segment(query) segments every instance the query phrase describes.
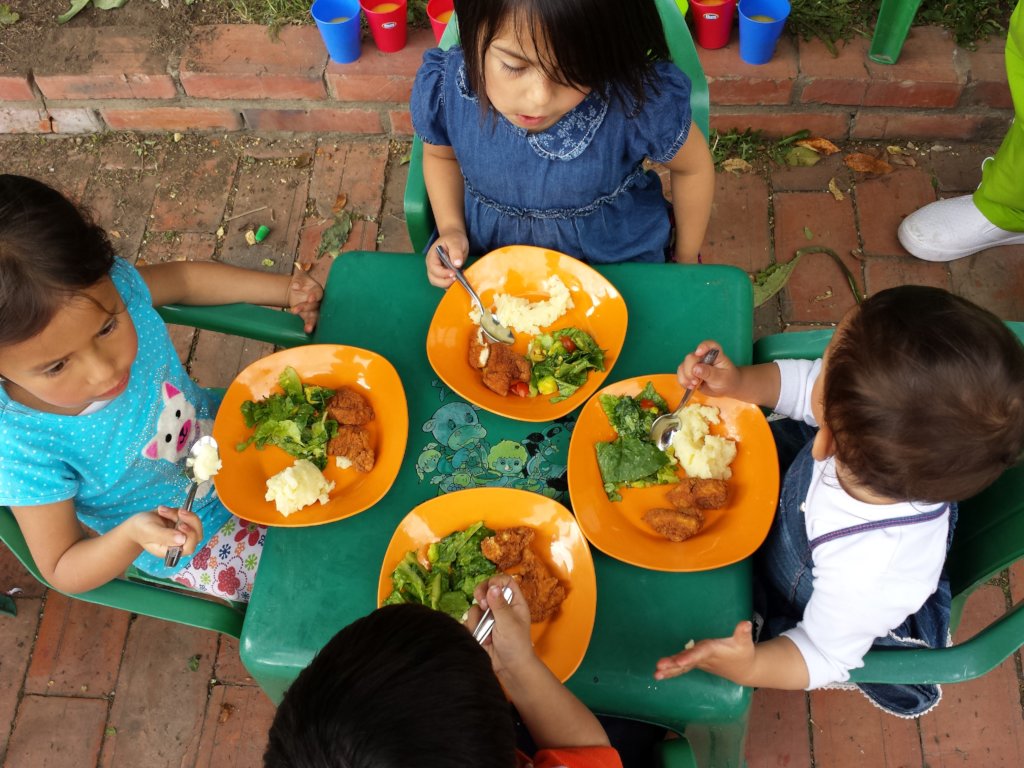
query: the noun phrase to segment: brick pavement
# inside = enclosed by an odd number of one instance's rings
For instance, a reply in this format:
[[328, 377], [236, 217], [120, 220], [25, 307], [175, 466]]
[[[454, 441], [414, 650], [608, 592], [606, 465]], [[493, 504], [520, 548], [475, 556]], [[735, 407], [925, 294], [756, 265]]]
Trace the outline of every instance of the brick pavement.
[[[405, 146], [377, 138], [269, 138], [258, 135], [153, 137], [112, 134], [78, 139], [0, 138], [0, 170], [41, 177], [91, 207], [125, 257], [145, 262], [210, 258], [285, 272], [297, 261], [323, 280], [330, 266], [315, 251], [341, 194], [357, 220], [345, 249], [406, 251], [409, 247], [401, 212]], [[135, 768], [139, 766], [258, 766], [273, 708], [242, 667], [234, 639], [78, 602], [41, 589], [0, 546], [0, 590], [16, 589], [17, 617], [0, 616], [0, 724], [0, 765], [4, 768]], [[851, 268], [862, 291], [911, 282], [940, 285], [987, 305], [1006, 319], [1024, 320], [1024, 247], [997, 249], [948, 265], [923, 264], [902, 253], [893, 235], [901, 216], [936, 196], [968, 191], [975, 185], [980, 161], [994, 147], [982, 145], [933, 146], [930, 141], [911, 153], [917, 164], [874, 179], [848, 171], [838, 155], [811, 168], [774, 168], [748, 175], [719, 174], [714, 213], [705, 248], [708, 262], [736, 264], [751, 273], [812, 243], [832, 247]], [[750, 767], [837, 768], [868, 766], [1007, 768], [1024, 764], [1021, 661], [1017, 653], [987, 677], [946, 688], [944, 703], [931, 715], [908, 722], [882, 715], [856, 693], [756, 691], [748, 749]], [[810, 255], [796, 270], [790, 286], [756, 313], [756, 335], [833, 323], [853, 301], [842, 277], [829, 258]], [[184, 329], [173, 329], [177, 347], [200, 384], [223, 387], [242, 366], [270, 352], [268, 345]], [[960, 636], [965, 638], [1024, 598], [1024, 564], [1019, 564], [969, 600]], [[245, 244], [245, 230], [261, 223], [271, 226], [271, 236], [258, 247]], [[832, 178], [845, 197], [840, 202], [825, 190]]]

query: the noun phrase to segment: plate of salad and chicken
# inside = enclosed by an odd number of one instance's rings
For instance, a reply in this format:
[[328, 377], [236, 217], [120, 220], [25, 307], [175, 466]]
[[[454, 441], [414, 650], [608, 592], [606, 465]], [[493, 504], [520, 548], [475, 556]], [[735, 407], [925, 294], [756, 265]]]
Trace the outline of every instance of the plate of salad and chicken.
[[386, 494], [396, 478], [405, 450], [408, 432], [408, 413], [404, 389], [395, 367], [381, 355], [363, 348], [337, 345], [308, 345], [278, 352], [248, 365], [229, 385], [217, 414], [213, 430], [223, 466], [213, 479], [219, 497], [232, 512], [246, 520], [272, 526], [299, 527], [333, 522], [366, 510]]
[[776, 449], [767, 421], [759, 407], [730, 398], [710, 397], [696, 391], [682, 416], [682, 425], [668, 451], [661, 451], [649, 438], [651, 423], [679, 403], [684, 391], [675, 374], [655, 374], [631, 378], [606, 386], [583, 406], [573, 432], [568, 453], [568, 483], [571, 502], [581, 529], [591, 544], [614, 558], [644, 568], [674, 572], [700, 571], [728, 565], [750, 556], [766, 537], [776, 510], [780, 482]]
[[589, 546], [570, 510], [550, 498], [519, 489], [489, 487], [469, 489], [436, 497], [417, 506], [399, 523], [385, 552], [379, 578], [377, 606], [407, 602], [420, 603], [448, 614], [456, 621], [465, 621], [477, 585], [499, 572], [507, 573], [517, 580], [531, 613], [531, 638], [538, 656], [561, 681], [568, 679], [581, 663], [588, 647], [596, 614], [596, 576]]
[[607, 279], [581, 261], [559, 252], [532, 246], [508, 246], [485, 255], [465, 269], [465, 276], [483, 301], [516, 336], [512, 346], [494, 342], [484, 334], [468, 294], [457, 285], [449, 289], [441, 299], [430, 324], [426, 344], [428, 359], [434, 371], [457, 395], [490, 412], [520, 421], [545, 422], [564, 416], [582, 405], [604, 382], [618, 358], [625, 339], [628, 315], [624, 299]]

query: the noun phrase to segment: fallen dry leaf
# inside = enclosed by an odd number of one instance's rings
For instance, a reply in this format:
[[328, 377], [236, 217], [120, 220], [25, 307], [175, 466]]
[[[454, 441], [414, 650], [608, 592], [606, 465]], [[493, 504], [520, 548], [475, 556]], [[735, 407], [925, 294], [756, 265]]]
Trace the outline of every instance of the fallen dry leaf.
[[894, 155], [905, 154], [907, 150], [897, 145], [890, 145], [885, 149], [889, 154]]
[[832, 298], [834, 294], [832, 288], [828, 287], [824, 293], [816, 295], [814, 298], [814, 301], [819, 302]]
[[854, 153], [844, 157], [844, 163], [853, 170], [859, 172], [875, 174], [886, 174], [892, 172], [893, 168], [890, 164], [882, 160], [863, 153]]
[[794, 143], [798, 146], [805, 147], [827, 156], [838, 152], [841, 150], [830, 141], [824, 138], [818, 137], [799, 140]]
[[839, 188], [835, 178], [833, 176], [828, 183], [828, 191], [832, 194], [836, 201], [841, 201], [845, 199], [845, 196]]
[[752, 170], [753, 166], [748, 162], [740, 158], [730, 158], [722, 162], [723, 170], [737, 174], [748, 172]]
[[336, 214], [337, 213], [344, 209], [347, 204], [347, 194], [343, 192], [339, 193], [333, 206], [332, 207], [332, 212]]
[[891, 154], [888, 159], [892, 164], [896, 165], [912, 167], [916, 167], [917, 164], [915, 159], [910, 154]]
[[232, 715], [237, 707], [229, 703], [222, 703], [220, 709], [218, 716], [218, 723], [221, 724], [225, 723]]

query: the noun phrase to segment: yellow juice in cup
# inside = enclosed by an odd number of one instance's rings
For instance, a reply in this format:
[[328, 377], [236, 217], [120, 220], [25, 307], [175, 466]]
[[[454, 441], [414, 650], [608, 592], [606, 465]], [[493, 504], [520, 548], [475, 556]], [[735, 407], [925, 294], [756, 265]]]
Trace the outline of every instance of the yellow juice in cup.
[[398, 3], [383, 3], [376, 6], [371, 9], [373, 13], [388, 13], [396, 10], [400, 7]]
[[446, 24], [448, 23], [452, 15], [453, 11], [449, 10], [441, 13], [437, 15], [436, 20], [441, 23]]
[[726, 4], [726, 0], [700, 0], [700, 4], [704, 6], [714, 6]]
[[775, 18], [767, 15], [761, 14], [756, 14], [751, 16], [750, 15], [750, 20], [765, 23], [770, 23], [775, 21]]
[[328, 23], [342, 23], [348, 21], [350, 17], [344, 16], [339, 16], [331, 19]]

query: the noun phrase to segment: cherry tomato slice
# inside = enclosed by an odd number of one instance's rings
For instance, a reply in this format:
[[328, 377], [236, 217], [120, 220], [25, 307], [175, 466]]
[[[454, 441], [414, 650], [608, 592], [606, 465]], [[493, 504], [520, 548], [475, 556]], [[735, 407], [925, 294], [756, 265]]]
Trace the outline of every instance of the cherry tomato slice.
[[520, 397], [528, 397], [530, 393], [529, 384], [518, 380], [511, 385], [510, 390], [512, 393]]
[[577, 346], [575, 343], [570, 337], [566, 336], [562, 336], [560, 339], [562, 345], [566, 352], [570, 354], [577, 350]]
[[655, 402], [649, 399], [644, 398], [640, 402], [640, 407], [645, 410], [652, 408], [658, 408]]

